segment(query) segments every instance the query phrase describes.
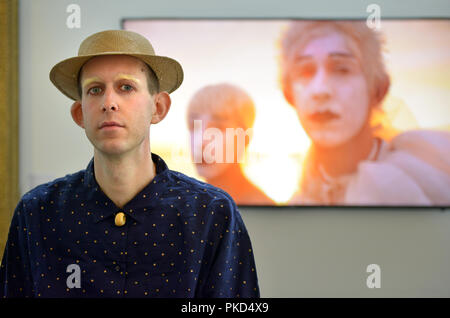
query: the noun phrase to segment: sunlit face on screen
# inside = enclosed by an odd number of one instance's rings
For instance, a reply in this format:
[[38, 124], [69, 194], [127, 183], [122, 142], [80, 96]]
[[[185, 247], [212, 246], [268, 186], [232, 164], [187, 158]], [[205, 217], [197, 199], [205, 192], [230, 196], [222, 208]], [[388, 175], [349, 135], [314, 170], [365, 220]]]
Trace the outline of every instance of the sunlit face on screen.
[[[234, 142], [229, 142], [226, 137], [226, 132], [227, 128], [238, 128], [237, 125], [236, 120], [227, 116], [222, 116], [211, 113], [197, 114], [193, 113], [189, 115], [189, 126], [191, 141], [191, 154], [194, 154], [194, 147], [200, 148], [202, 153], [202, 162], [195, 165], [198, 174], [205, 178], [206, 180], [220, 176], [229, 168], [230, 164], [236, 163], [239, 160], [236, 157], [237, 151], [236, 147], [238, 143]], [[218, 142], [222, 146], [220, 151], [217, 155], [220, 161], [216, 162], [216, 152], [217, 152], [215, 140], [216, 136], [220, 136]], [[226, 163], [226, 153], [231, 152], [235, 156], [232, 163]], [[201, 121], [201, 126], [202, 130], [195, 131], [194, 126], [194, 120]], [[194, 143], [199, 140], [202, 142], [200, 147]], [[211, 129], [216, 130], [217, 134], [208, 134], [208, 131], [214, 133]]]
[[349, 47], [349, 39], [337, 32], [329, 32], [323, 35], [314, 38], [301, 47], [294, 48], [295, 52], [292, 58], [290, 80], [292, 87], [294, 102], [299, 118], [304, 128], [314, 143], [323, 147], [335, 147], [343, 144], [356, 135], [367, 121], [369, 112], [369, 101], [367, 83], [362, 71], [359, 59]]

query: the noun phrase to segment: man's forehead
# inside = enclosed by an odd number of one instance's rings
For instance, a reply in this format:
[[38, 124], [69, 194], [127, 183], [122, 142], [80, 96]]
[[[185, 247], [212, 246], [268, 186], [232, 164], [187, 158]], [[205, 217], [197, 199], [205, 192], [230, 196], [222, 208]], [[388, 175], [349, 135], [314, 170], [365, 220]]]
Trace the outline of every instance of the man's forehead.
[[315, 56], [321, 56], [329, 58], [357, 58], [359, 49], [357, 44], [354, 39], [345, 33], [331, 28], [326, 27], [322, 28], [313, 29], [311, 35], [298, 39], [290, 48], [290, 56], [295, 60], [303, 58], [312, 58]]
[[[113, 81], [123, 80], [123, 79], [128, 80], [135, 81], [133, 82], [139, 83], [142, 81], [134, 75], [132, 74], [121, 73], [117, 73], [112, 79], [113, 79]], [[96, 76], [91, 76], [93, 77], [88, 77], [82, 80], [82, 86], [86, 86], [94, 82], [103, 82], [107, 79], [103, 79], [102, 77]]]
[[141, 73], [145, 72], [146, 66], [144, 62], [137, 58], [131, 56], [123, 55], [108, 55], [104, 56], [99, 56], [92, 58], [83, 65], [82, 70], [88, 76], [94, 76], [95, 74], [90, 73], [103, 72], [111, 72], [131, 74], [137, 75]]
[[111, 78], [114, 80], [121, 79], [128, 79], [136, 82], [140, 82], [139, 78], [145, 76], [146, 68], [145, 63], [137, 58], [131, 56], [121, 55], [116, 56], [114, 55], [107, 55], [105, 56], [98, 56], [91, 59], [83, 65], [80, 74], [80, 79], [82, 79], [82, 86], [88, 85], [90, 83], [95, 82], [101, 82]]

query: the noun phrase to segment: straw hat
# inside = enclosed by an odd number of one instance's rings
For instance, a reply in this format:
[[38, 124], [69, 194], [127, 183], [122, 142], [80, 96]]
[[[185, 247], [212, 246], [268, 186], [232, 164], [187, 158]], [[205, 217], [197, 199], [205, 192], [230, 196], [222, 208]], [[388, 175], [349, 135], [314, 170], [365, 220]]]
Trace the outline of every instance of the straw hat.
[[183, 71], [181, 65], [173, 59], [167, 57], [155, 55], [155, 51], [150, 43], [146, 38], [139, 34], [134, 32], [122, 30], [109, 30], [93, 34], [84, 40], [81, 44], [78, 52], [78, 56], [64, 60], [55, 65], [50, 72], [50, 80], [60, 91], [68, 97], [74, 100], [79, 100], [80, 98], [78, 91], [78, 75], [81, 68], [88, 60], [96, 56], [109, 55], [128, 55], [138, 58], [147, 64], [154, 72], [159, 82], [160, 90], [170, 93], [177, 89], [181, 84], [183, 80]]

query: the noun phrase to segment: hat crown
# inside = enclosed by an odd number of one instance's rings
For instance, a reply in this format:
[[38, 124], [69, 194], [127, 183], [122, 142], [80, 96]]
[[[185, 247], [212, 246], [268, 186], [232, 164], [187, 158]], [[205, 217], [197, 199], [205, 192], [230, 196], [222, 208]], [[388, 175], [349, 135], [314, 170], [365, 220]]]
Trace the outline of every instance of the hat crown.
[[155, 55], [155, 51], [149, 41], [143, 36], [134, 32], [122, 30], [109, 30], [96, 33], [90, 36], [83, 41], [79, 47], [78, 56], [97, 54], [112, 52], [118, 52], [138, 54]]

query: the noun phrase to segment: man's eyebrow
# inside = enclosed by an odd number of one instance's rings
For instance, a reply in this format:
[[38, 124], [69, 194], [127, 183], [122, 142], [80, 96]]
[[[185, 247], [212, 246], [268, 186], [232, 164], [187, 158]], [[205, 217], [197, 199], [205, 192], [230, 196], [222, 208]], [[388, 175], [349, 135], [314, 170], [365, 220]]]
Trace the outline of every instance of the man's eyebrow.
[[98, 77], [92, 77], [90, 78], [86, 78], [88, 79], [83, 80], [82, 85], [82, 87], [84, 87], [94, 82], [101, 82], [101, 79]]
[[114, 80], [126, 79], [129, 80], [133, 81], [137, 83], [140, 83], [140, 80], [134, 76], [132, 75], [120, 73], [116, 76], [115, 76]]
[[294, 61], [297, 62], [301, 62], [305, 60], [309, 60], [313, 58], [312, 57], [311, 55], [295, 55], [294, 57]]
[[345, 52], [332, 52], [328, 55], [332, 57], [347, 58], [354, 59], [356, 58], [353, 54]]
[[[356, 58], [353, 54], [345, 52], [341, 52], [337, 51], [338, 52], [332, 52], [327, 55], [333, 58], [345, 58], [354, 59]], [[294, 61], [297, 62], [301, 62], [303, 61], [312, 59], [312, 55], [298, 55], [294, 57]]]

